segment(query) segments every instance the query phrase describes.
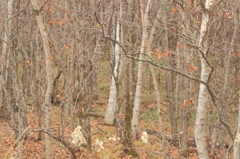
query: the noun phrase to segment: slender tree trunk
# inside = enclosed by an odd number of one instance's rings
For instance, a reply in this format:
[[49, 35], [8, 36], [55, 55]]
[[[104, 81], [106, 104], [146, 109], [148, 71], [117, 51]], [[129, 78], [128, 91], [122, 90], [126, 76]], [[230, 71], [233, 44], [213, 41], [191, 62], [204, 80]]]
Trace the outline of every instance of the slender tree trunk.
[[[239, 95], [238, 100], [239, 98], [238, 106], [239, 104], [238, 111], [238, 118], [237, 131], [234, 141], [234, 159], [240, 159], [240, 91], [238, 91], [239, 93]], [[234, 15], [234, 31], [231, 44], [231, 50], [233, 47], [234, 41], [236, 37], [238, 28], [239, 28], [239, 7], [236, 7], [233, 13]], [[230, 56], [230, 52], [229, 50], [229, 55], [227, 56]], [[226, 71], [229, 71], [229, 67], [228, 70]], [[229, 61], [228, 62], [229, 64]]]
[[[6, 108], [3, 108], [6, 113], [7, 111], [7, 114], [4, 114], [7, 119], [10, 119], [11, 123], [15, 130], [14, 111], [13, 112], [14, 108], [13, 90], [12, 73], [12, 69], [8, 67], [10, 67], [11, 66], [10, 61], [10, 52], [11, 48], [7, 46], [11, 44], [11, 43], [10, 39], [12, 26], [12, 19], [10, 19], [13, 15], [13, 4], [14, 0], [10, 0], [8, 1], [7, 2], [7, 15], [5, 20], [3, 40], [2, 51], [2, 63], [0, 66], [0, 83], [2, 84], [0, 90], [1, 88], [0, 98], [5, 98], [6, 100]], [[8, 87], [3, 87], [5, 85]]]
[[[24, 82], [20, 80], [20, 74], [21, 74], [19, 70], [21, 69], [19, 63], [19, 57], [17, 56], [15, 51], [12, 51], [10, 55], [11, 59], [9, 60], [11, 61], [12, 77], [11, 82], [14, 98], [15, 103], [13, 103], [17, 106], [18, 110], [18, 139], [19, 139], [17, 147], [18, 155], [18, 159], [22, 159], [22, 150], [23, 140], [27, 138], [25, 137], [27, 136], [21, 137], [24, 131], [28, 126], [27, 115], [27, 106], [26, 101], [28, 93], [28, 85], [24, 85], [29, 82], [24, 81]], [[19, 46], [19, 42], [17, 39], [13, 39], [15, 40], [12, 40], [13, 48], [18, 48]], [[30, 77], [29, 69], [28, 69], [26, 65], [24, 72], [23, 74], [22, 72], [22, 76], [26, 76]], [[16, 2], [18, 3], [15, 3], [16, 8], [16, 12], [20, 12], [20, 1]], [[12, 34], [19, 34], [21, 33], [19, 27], [17, 27], [13, 30], [16, 31]], [[14, 26], [19, 26], [19, 21], [14, 21]], [[29, 57], [25, 54], [24, 58], [26, 59]]]
[[[201, 83], [200, 86], [198, 101], [196, 118], [195, 127], [195, 139], [200, 159], [207, 159], [209, 158], [208, 151], [208, 145], [206, 139], [207, 135], [206, 130], [206, 122], [207, 108], [207, 104], [209, 99], [208, 97], [209, 95], [206, 86]], [[199, 53], [201, 64], [201, 80], [205, 82], [208, 82], [208, 80], [210, 72], [210, 68], [207, 63], [205, 58], [203, 57], [206, 56], [207, 51], [203, 44], [204, 42], [204, 38], [206, 34], [208, 26], [209, 18], [209, 11], [207, 10], [203, 7], [202, 18], [202, 20], [199, 37], [198, 44], [200, 48]]]
[[[139, 61], [138, 68], [137, 78], [136, 91], [134, 100], [134, 104], [132, 122], [132, 126], [133, 138], [137, 138], [138, 127], [140, 110], [141, 96], [141, 90], [143, 82], [144, 63], [145, 62]], [[144, 5], [142, 0], [140, 0], [141, 11], [142, 25], [143, 26], [142, 39], [140, 53], [139, 58], [140, 60], [144, 60], [145, 57], [144, 56], [146, 43], [148, 39], [148, 35], [146, 23], [144, 23], [148, 20], [148, 16], [152, 0], [148, 0], [146, 8], [144, 13]]]
[[[233, 9], [233, 23], [234, 29], [233, 34], [231, 40], [229, 51], [227, 51], [225, 52], [224, 63], [224, 80], [222, 94], [221, 101], [222, 99], [221, 106], [222, 117], [226, 122], [228, 118], [228, 114], [227, 112], [229, 111], [228, 106], [229, 100], [228, 102], [229, 96], [229, 83], [228, 85], [230, 62], [230, 58], [231, 54], [234, 50], [234, 43], [238, 32], [239, 26], [239, 13], [238, 8], [236, 5]], [[220, 141], [220, 147], [222, 150], [226, 150], [226, 130], [225, 126], [221, 124], [221, 129], [218, 130], [220, 131], [219, 136], [221, 136]]]
[[131, 69], [129, 72], [129, 67], [131, 60], [132, 59], [127, 59], [129, 60], [127, 65], [123, 68], [125, 73], [127, 73], [123, 76], [123, 80], [124, 96], [125, 101], [124, 106], [125, 111], [124, 126], [124, 134], [123, 143], [124, 147], [126, 147], [127, 154], [134, 156], [132, 157], [137, 157], [138, 155], [134, 148], [134, 144], [132, 141], [131, 121], [132, 113], [132, 104], [130, 92], [130, 84], [129, 74], [131, 74]]
[[[38, 128], [39, 129], [43, 128], [42, 127], [41, 120], [42, 122], [42, 113], [41, 100], [40, 102], [39, 98], [41, 95], [40, 83], [41, 83], [39, 78], [41, 77], [40, 70], [41, 70], [39, 61], [40, 57], [41, 57], [40, 52], [35, 52], [33, 51], [33, 47], [31, 47], [31, 51], [34, 52], [33, 57], [33, 63], [35, 67], [34, 66], [33, 73], [34, 75], [32, 83], [33, 89], [32, 93], [34, 94], [34, 100], [36, 104], [37, 116], [39, 122], [37, 122]], [[37, 140], [42, 140], [42, 132], [40, 131], [39, 130]], [[39, 36], [36, 36], [36, 43], [40, 42], [39, 41]], [[39, 45], [38, 44], [36, 50], [41, 50]], [[34, 45], [35, 44], [30, 44], [30, 46]], [[32, 28], [33, 30], [33, 26], [32, 24]]]
[[[83, 103], [83, 105], [81, 106], [79, 114], [80, 124], [82, 128], [83, 135], [87, 142], [87, 147], [90, 151], [91, 147], [91, 141], [92, 143], [91, 136], [91, 132], [90, 117], [88, 113], [90, 112], [90, 105], [92, 104], [91, 100], [90, 102], [88, 97]], [[90, 83], [88, 80], [90, 79], [87, 79], [87, 87], [86, 85], [87, 89], [86, 92], [87, 90], [86, 96], [89, 96], [89, 92], [88, 88]]]
[[[177, 145], [178, 143], [176, 139], [177, 131], [177, 124], [175, 115], [175, 111], [174, 90], [173, 86], [174, 74], [172, 71], [167, 71], [166, 74], [166, 82], [167, 96], [169, 103], [169, 112], [171, 127], [171, 132], [173, 137], [173, 141], [172, 141], [174, 145]], [[163, 0], [162, 3], [162, 17], [164, 28], [164, 30], [168, 30], [167, 23], [167, 18], [168, 12], [167, 8], [169, 1], [167, 0]], [[170, 50], [169, 45], [169, 38], [168, 31], [166, 31], [164, 32], [163, 41], [163, 48], [164, 52], [168, 53], [168, 50]], [[170, 68], [173, 66], [172, 58], [174, 57], [170, 56], [168, 58], [167, 56], [166, 66]]]
[[[23, 90], [20, 86], [18, 81], [15, 81], [15, 86], [14, 88], [17, 99], [16, 100], [16, 105], [19, 107], [18, 112], [18, 124], [19, 122], [18, 128], [18, 132], [19, 136], [17, 137], [20, 137], [24, 131], [28, 126], [27, 118], [26, 114], [27, 112], [27, 107], [24, 96], [23, 91]], [[20, 140], [18, 144], [18, 158], [21, 159], [22, 157], [22, 148], [23, 140], [25, 139], [20, 138]]]
[[211, 136], [211, 152], [210, 150], [211, 155], [214, 155], [217, 141], [219, 135], [217, 134], [219, 134], [218, 129], [218, 125], [219, 127], [220, 123], [217, 119], [214, 123], [214, 125], [213, 129], [211, 133], [212, 133]]
[[[31, 0], [31, 2], [33, 6], [33, 8], [37, 16], [36, 17], [38, 24], [39, 29], [41, 34], [45, 56], [46, 67], [47, 81], [47, 88], [45, 96], [44, 104], [45, 108], [45, 122], [46, 128], [48, 133], [50, 133], [51, 119], [50, 112], [51, 114], [51, 100], [53, 88], [53, 83], [52, 64], [52, 57], [50, 51], [49, 40], [46, 25], [44, 22], [41, 11], [41, 8], [40, 8], [37, 0]], [[46, 142], [46, 153], [47, 159], [48, 159], [52, 158], [51, 145], [51, 140], [50, 136], [46, 134], [45, 138]]]
[[[180, 111], [181, 115], [181, 126], [180, 141], [181, 151], [181, 155], [187, 157], [188, 155], [188, 134], [189, 116], [190, 108], [191, 104], [189, 103], [188, 102], [192, 96], [191, 89], [188, 88], [191, 88], [191, 81], [188, 79], [183, 77], [179, 77], [181, 81], [179, 82], [181, 83], [180, 88], [180, 93], [181, 91], [180, 98], [181, 104], [178, 104], [183, 106]], [[190, 64], [192, 63], [192, 59], [190, 59], [191, 50], [184, 46], [183, 47], [180, 54], [182, 55], [181, 61], [184, 62], [188, 63], [186, 64]], [[181, 66], [181, 67], [184, 73], [190, 76], [194, 76], [187, 70], [186, 66], [182, 65]], [[183, 40], [181, 44], [185, 45]], [[187, 32], [186, 28], [185, 30], [184, 28], [184, 32]], [[187, 105], [185, 102], [185, 101], [187, 101]], [[176, 98], [175, 100], [177, 100]]]
[[[155, 68], [151, 65], [149, 65], [154, 87], [156, 98], [156, 103], [158, 116], [159, 126], [161, 130], [162, 137], [165, 157], [167, 156], [166, 142], [165, 137], [164, 127], [162, 117], [160, 101], [161, 103], [160, 94], [158, 83], [154, 69]], [[156, 18], [153, 23], [153, 27], [152, 27], [149, 35], [149, 39], [147, 41], [146, 51], [149, 57], [151, 57], [151, 53], [153, 44], [155, 39], [156, 31], [156, 26], [158, 25], [160, 17], [161, 17], [161, 11], [162, 13], [161, 7], [160, 7], [157, 12]], [[145, 25], [149, 25], [148, 20], [147, 22], [146, 20]]]
[[[116, 43], [115, 42], [114, 57], [114, 68], [112, 72], [111, 84], [110, 88], [110, 92], [109, 96], [108, 105], [105, 115], [105, 117], [104, 119], [106, 123], [112, 125], [114, 121], [114, 117], [118, 106], [117, 103], [117, 83], [116, 85], [118, 78], [119, 73], [120, 55], [121, 51], [120, 46]], [[122, 13], [118, 13], [120, 14], [117, 16], [116, 33], [116, 41], [120, 41], [120, 17], [119, 15]]]
[[238, 120], [237, 131], [236, 136], [234, 140], [234, 159], [240, 159], [240, 90], [239, 92], [239, 101], [238, 106], [239, 104], [238, 111]]

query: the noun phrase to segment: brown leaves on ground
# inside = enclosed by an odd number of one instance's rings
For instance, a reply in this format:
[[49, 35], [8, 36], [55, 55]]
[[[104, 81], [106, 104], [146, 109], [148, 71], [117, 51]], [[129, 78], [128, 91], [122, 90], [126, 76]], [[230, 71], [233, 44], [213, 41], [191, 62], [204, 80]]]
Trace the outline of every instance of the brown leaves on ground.
[[[91, 120], [92, 136], [92, 151], [90, 152], [82, 148], [76, 151], [76, 155], [79, 159], [83, 158], [96, 159], [110, 158], [109, 159], [115, 158], [128, 159], [134, 158], [130, 155], [127, 155], [124, 151], [125, 149], [122, 143], [121, 139], [116, 139], [116, 127], [114, 126], [105, 125], [102, 118], [97, 118], [93, 117]], [[151, 159], [158, 159], [164, 158], [164, 148], [162, 144], [162, 140], [154, 135], [148, 135], [148, 143], [144, 143], [140, 140], [133, 141], [136, 150], [140, 157], [140, 158]], [[15, 137], [15, 133], [6, 121], [0, 118], [0, 158], [6, 157], [6, 152], [9, 152], [7, 158], [13, 157], [17, 159], [17, 146], [13, 145], [16, 141]], [[42, 133], [42, 141], [37, 141], [38, 131], [29, 132], [27, 140], [23, 142], [22, 150], [22, 154], [24, 159], [45, 159], [45, 142], [44, 138], [45, 134]], [[57, 137], [58, 137], [64, 134], [64, 140], [71, 141], [71, 134], [73, 130], [71, 126], [71, 120], [70, 116], [66, 113], [61, 113], [67, 115], [63, 117], [64, 121], [62, 124], [59, 115], [60, 108], [54, 106], [52, 113], [52, 134]], [[68, 159], [72, 158], [71, 152], [60, 142], [52, 139], [52, 145], [53, 155], [55, 159]], [[157, 121], [151, 121], [141, 120], [140, 122], [139, 129], [149, 129], [154, 130], [157, 132], [161, 132], [159, 125]], [[40, 122], [44, 126], [43, 121], [39, 121], [38, 122], [36, 113], [32, 112], [28, 114], [28, 121], [30, 126], [30, 130], [38, 130], [37, 124]], [[180, 148], [172, 146], [169, 142], [166, 146], [167, 155], [176, 158], [185, 158], [180, 155]], [[188, 152], [189, 158], [194, 159], [198, 159], [197, 148], [195, 147], [189, 147]], [[222, 152], [217, 149], [216, 154], [212, 154], [212, 158], [220, 158]], [[103, 110], [104, 109], [95, 102], [95, 108]], [[171, 131], [166, 128], [165, 133], [170, 135]], [[103, 142], [100, 147], [96, 142], [97, 140]], [[193, 129], [189, 129], [189, 133], [193, 133]], [[104, 103], [105, 101], [100, 100], [99, 103]], [[152, 108], [155, 106], [150, 104], [149, 107]], [[141, 132], [140, 130], [139, 135], [139, 139], [140, 137]], [[120, 116], [122, 119], [122, 114]]]

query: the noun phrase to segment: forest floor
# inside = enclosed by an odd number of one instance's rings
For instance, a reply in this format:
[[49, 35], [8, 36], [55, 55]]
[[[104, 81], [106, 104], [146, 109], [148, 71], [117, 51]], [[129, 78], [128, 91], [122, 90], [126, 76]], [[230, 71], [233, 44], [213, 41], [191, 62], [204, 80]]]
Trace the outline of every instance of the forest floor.
[[[116, 135], [116, 126], [109, 126], [105, 124], [102, 118], [91, 117], [92, 151], [90, 152], [82, 148], [76, 154], [78, 158], [99, 159], [110, 159], [121, 158], [125, 159], [132, 158], [132, 156], [126, 155], [123, 150], [124, 150], [123, 145], [118, 141], [109, 140], [109, 138], [114, 138]], [[8, 123], [1, 119], [0, 122], [0, 159], [12, 159], [17, 158], [17, 144], [14, 131], [11, 128]], [[140, 159], [159, 159], [164, 158], [164, 150], [162, 146], [162, 140], [154, 135], [148, 135], [148, 143], [144, 143], [140, 140], [134, 141], [135, 147]], [[23, 142], [22, 151], [22, 155], [24, 159], [45, 159], [45, 147], [44, 134], [42, 134], [43, 140], [40, 141], [36, 140], [38, 135], [38, 131], [33, 131], [28, 134], [28, 138]], [[148, 107], [144, 107], [142, 110], [143, 113], [140, 117], [139, 133], [141, 137], [142, 130], [149, 129], [158, 132], [160, 132], [155, 111], [149, 102]], [[53, 155], [55, 159], [72, 159], [71, 153], [62, 143], [52, 138], [52, 145]], [[60, 132], [61, 123], [61, 119], [59, 118], [59, 114], [61, 110], [58, 106], [53, 106], [52, 119], [52, 132], [54, 136], [58, 137]], [[65, 122], [63, 123], [64, 140], [71, 141], [71, 134], [73, 130], [71, 127], [70, 119], [69, 115], [64, 117]], [[166, 146], [167, 153], [170, 158], [174, 159], [181, 158], [185, 158], [180, 156], [180, 148], [175, 146], [168, 142]], [[30, 130], [37, 130], [37, 116], [35, 110], [29, 107], [28, 115], [28, 121], [30, 126]], [[107, 105], [107, 99], [102, 98], [94, 103], [93, 108], [99, 112], [104, 112], [105, 109], [104, 105]], [[188, 158], [193, 159], [198, 159], [198, 156], [196, 147], [188, 147]], [[102, 149], [95, 143], [97, 139], [102, 140], [104, 149]], [[193, 133], [193, 127], [189, 127], [189, 134]], [[213, 156], [214, 159], [222, 158], [217, 156]], [[166, 124], [166, 132], [169, 133], [168, 129]], [[219, 155], [221, 152], [219, 149]]]
[[[109, 140], [109, 138], [114, 138], [116, 133], [116, 126], [111, 126], [105, 125], [103, 119], [99, 118], [91, 117], [92, 137], [92, 151], [90, 152], [82, 149], [76, 153], [78, 158], [100, 159], [109, 157], [114, 159], [117, 158], [125, 158], [123, 159], [133, 158], [130, 156], [125, 154], [123, 150], [123, 145], [118, 141]], [[14, 131], [4, 119], [0, 119], [0, 159], [12, 159], [17, 158], [17, 144]], [[140, 140], [134, 141], [135, 146], [136, 150], [140, 157], [140, 158], [153, 159], [163, 158], [164, 154], [162, 144], [162, 140], [157, 137], [153, 135], [149, 135], [148, 143], [144, 143]], [[33, 131], [28, 134], [28, 138], [23, 142], [22, 151], [22, 155], [24, 159], [45, 159], [45, 145], [44, 140], [40, 141], [36, 140], [38, 135], [38, 131]], [[52, 138], [52, 145], [53, 155], [55, 159], [68, 159], [72, 158], [71, 153], [62, 143]], [[141, 129], [150, 129], [159, 132], [159, 126], [157, 122], [153, 117], [148, 117], [145, 115], [141, 116], [140, 123], [140, 136], [141, 134]], [[54, 105], [53, 110], [51, 117], [52, 117], [52, 133], [57, 137], [59, 136], [61, 124], [59, 117], [60, 108]], [[36, 111], [29, 107], [29, 110], [27, 114], [30, 130], [38, 130], [37, 122], [37, 116]], [[64, 139], [70, 142], [71, 140], [71, 133], [74, 131], [71, 127], [70, 119], [69, 115], [64, 117]], [[167, 147], [168, 155], [174, 158], [179, 158], [179, 147], [175, 147], [170, 144]], [[106, 99], [102, 99], [97, 102], [100, 105], [93, 105], [94, 109], [104, 112], [105, 107], [104, 109], [103, 105], [106, 105], [107, 101]], [[197, 159], [196, 147], [195, 149], [193, 146], [190, 154], [189, 152], [190, 158]], [[96, 139], [99, 139], [103, 141], [104, 150], [97, 145], [95, 143]], [[44, 139], [44, 134], [42, 134], [42, 135]]]

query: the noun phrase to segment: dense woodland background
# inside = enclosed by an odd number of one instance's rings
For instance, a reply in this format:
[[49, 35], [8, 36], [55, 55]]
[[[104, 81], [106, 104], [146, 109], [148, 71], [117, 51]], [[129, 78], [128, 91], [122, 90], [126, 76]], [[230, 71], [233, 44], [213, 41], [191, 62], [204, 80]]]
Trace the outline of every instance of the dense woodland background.
[[240, 2], [236, 0], [108, 0], [1, 0], [0, 5], [0, 110], [0, 158], [6, 159], [11, 158], [35, 158], [105, 158], [198, 158], [202, 159], [215, 158], [240, 158], [240, 84], [239, 80], [240, 60]]

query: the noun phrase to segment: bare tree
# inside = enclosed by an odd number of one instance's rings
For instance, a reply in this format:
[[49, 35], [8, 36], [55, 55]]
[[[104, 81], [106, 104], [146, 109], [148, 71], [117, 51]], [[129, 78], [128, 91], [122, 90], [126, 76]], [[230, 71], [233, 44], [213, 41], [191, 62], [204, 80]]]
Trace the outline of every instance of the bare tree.
[[[51, 103], [53, 88], [53, 83], [52, 64], [52, 58], [50, 50], [50, 46], [48, 34], [45, 22], [44, 22], [41, 11], [41, 7], [39, 6], [39, 2], [36, 0], [31, 0], [32, 5], [35, 12], [38, 25], [41, 35], [42, 39], [44, 52], [45, 54], [46, 66], [47, 84], [47, 88], [45, 96], [44, 104], [45, 110], [45, 123], [47, 132], [50, 133], [51, 122], [51, 118], [50, 114], [51, 110]], [[49, 135], [47, 133], [46, 135], [46, 154], [48, 159], [52, 158], [51, 145], [51, 139]]]
[[[108, 106], [105, 114], [105, 118], [104, 119], [107, 124], [113, 124], [114, 120], [114, 117], [118, 108], [117, 97], [117, 89], [118, 85], [119, 69], [120, 59], [121, 49], [119, 45], [120, 44], [115, 43], [114, 54], [114, 66], [112, 71], [111, 82], [109, 98], [108, 102]], [[116, 17], [116, 33], [115, 40], [119, 42], [120, 40], [121, 32], [120, 28], [121, 28], [120, 24], [121, 18], [121, 12], [119, 12], [118, 16], [117, 14]], [[120, 11], [121, 11], [121, 9], [119, 9]], [[120, 6], [121, 8], [121, 3]]]
[[[195, 122], [195, 139], [198, 150], [199, 156], [201, 158], [209, 159], [208, 150], [208, 144], [206, 140], [206, 135], [207, 137], [206, 130], [206, 120], [207, 106], [209, 98], [208, 91], [206, 87], [206, 86], [201, 83], [200, 86], [198, 101], [196, 121]], [[210, 4], [207, 0], [205, 6], [202, 6], [202, 19], [199, 37], [198, 42], [199, 49], [199, 53], [201, 64], [201, 80], [207, 83], [208, 83], [210, 73], [211, 69], [209, 65], [206, 60], [206, 55], [207, 51], [206, 46], [207, 44], [205, 40], [204, 42], [204, 37], [206, 36], [206, 32], [207, 32], [210, 15], [209, 14], [209, 8]]]
[[137, 138], [137, 132], [138, 132], [140, 108], [141, 100], [141, 91], [143, 83], [143, 79], [144, 63], [142, 60], [146, 59], [144, 54], [146, 49], [146, 45], [148, 37], [148, 33], [147, 28], [148, 28], [147, 24], [149, 23], [145, 22], [148, 20], [148, 16], [150, 9], [152, 1], [153, 0], [148, 0], [147, 4], [146, 5], [146, 9], [143, 8], [145, 8], [144, 4], [142, 0], [140, 0], [140, 4], [141, 8], [140, 7], [141, 12], [141, 16], [143, 29], [142, 34], [142, 40], [141, 45], [139, 58], [140, 60], [138, 65], [138, 69], [136, 87], [136, 91], [134, 99], [134, 103], [132, 121], [132, 128], [133, 138]]
[[[238, 121], [237, 126], [237, 131], [236, 136], [234, 140], [234, 159], [239, 159], [240, 157], [240, 116], [238, 116], [238, 118], [237, 123]], [[240, 114], [240, 90], [239, 92], [239, 103], [238, 103], [239, 105], [238, 110], [238, 114]]]
[[13, 21], [11, 18], [12, 18], [13, 14], [13, 5], [14, 1], [13, 0], [9, 0], [6, 5], [7, 11], [7, 15], [4, 17], [7, 17], [3, 20], [5, 21], [4, 26], [4, 32], [2, 42], [3, 40], [2, 51], [1, 59], [2, 57], [1, 71], [0, 79], [1, 83], [1, 96], [2, 100], [4, 98], [6, 99], [3, 108], [7, 113], [6, 117], [9, 119], [10, 119], [12, 126], [15, 127], [15, 122], [14, 111], [12, 110], [16, 109], [14, 105], [13, 106], [14, 101], [13, 94], [12, 75], [12, 70], [10, 67], [11, 58], [11, 54], [12, 48], [10, 47], [11, 43], [10, 36], [11, 38], [11, 32]]

